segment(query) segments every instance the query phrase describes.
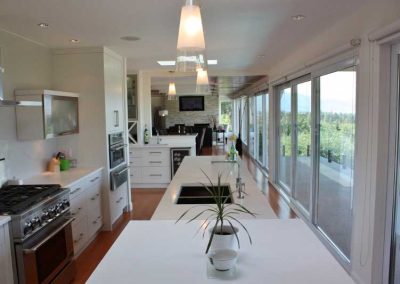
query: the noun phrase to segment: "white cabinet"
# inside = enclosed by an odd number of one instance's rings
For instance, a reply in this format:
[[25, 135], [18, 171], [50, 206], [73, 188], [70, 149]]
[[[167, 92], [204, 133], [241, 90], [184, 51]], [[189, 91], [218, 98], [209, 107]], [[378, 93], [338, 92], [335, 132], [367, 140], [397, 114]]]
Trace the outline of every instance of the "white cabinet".
[[98, 171], [83, 178], [77, 182], [69, 186], [71, 191], [70, 196], [70, 210], [71, 214], [75, 219], [72, 224], [72, 228], [74, 247], [75, 255], [78, 255], [87, 245], [90, 240], [92, 240], [95, 235], [101, 228], [103, 223], [103, 219], [101, 207], [101, 171]]
[[0, 283], [5, 284], [10, 284], [14, 283], [13, 280], [12, 255], [11, 257], [11, 244], [9, 231], [9, 227], [8, 223], [4, 223], [6, 224], [0, 225]]
[[122, 132], [124, 123], [124, 91], [123, 89], [125, 85], [124, 70], [124, 63], [122, 58], [113, 56], [109, 54], [104, 54], [104, 71], [105, 89], [106, 111], [106, 127], [108, 132]]
[[131, 146], [129, 151], [130, 155], [130, 173], [131, 187], [165, 187], [171, 181], [170, 160], [170, 147], [151, 147], [145, 146], [141, 147], [137, 146]]
[[123, 213], [123, 212], [127, 206], [128, 198], [127, 191], [128, 193], [128, 183], [126, 182], [118, 187], [117, 189], [111, 192], [111, 220], [113, 225]]

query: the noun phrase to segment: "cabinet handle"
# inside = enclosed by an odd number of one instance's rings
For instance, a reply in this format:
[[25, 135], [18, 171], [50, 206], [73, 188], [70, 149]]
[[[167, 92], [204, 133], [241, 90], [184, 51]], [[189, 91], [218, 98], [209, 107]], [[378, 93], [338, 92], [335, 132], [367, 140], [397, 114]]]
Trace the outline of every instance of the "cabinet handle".
[[96, 200], [100, 195], [98, 192], [94, 197], [91, 198], [92, 201]]
[[150, 174], [151, 177], [160, 177], [163, 175], [161, 174]]
[[149, 152], [149, 154], [162, 154], [162, 152]]
[[163, 162], [161, 161], [149, 161], [149, 163], [154, 164], [160, 164]]
[[81, 210], [83, 208], [79, 207], [77, 210], [77, 212], [73, 213], [71, 213], [72, 216], [76, 216]]
[[72, 195], [81, 190], [81, 187], [76, 188], [74, 191], [73, 191], [69, 194]]
[[117, 110], [114, 111], [115, 118], [115, 122], [114, 127], [119, 127], [119, 111]]
[[94, 224], [97, 224], [98, 222], [99, 219], [100, 221], [101, 217], [102, 216], [98, 216], [95, 221], [91, 222]]
[[123, 197], [120, 197], [119, 200], [118, 200], [115, 202], [119, 204], [123, 199]]
[[76, 240], [74, 240], [75, 245], [76, 244], [79, 243], [82, 239], [84, 235], [82, 232], [79, 236], [80, 237]]
[[99, 178], [100, 177], [96, 177], [93, 179], [89, 181], [92, 182], [92, 183], [98, 180]]

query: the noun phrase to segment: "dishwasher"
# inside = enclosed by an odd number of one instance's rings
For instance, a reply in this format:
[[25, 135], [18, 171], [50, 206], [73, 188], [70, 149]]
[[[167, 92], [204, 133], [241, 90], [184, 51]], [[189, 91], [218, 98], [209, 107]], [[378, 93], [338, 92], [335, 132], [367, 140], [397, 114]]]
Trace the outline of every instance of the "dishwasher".
[[190, 156], [191, 152], [191, 148], [189, 147], [183, 147], [181, 148], [171, 148], [170, 152], [171, 154], [171, 179], [172, 179], [177, 171], [183, 160], [185, 156]]

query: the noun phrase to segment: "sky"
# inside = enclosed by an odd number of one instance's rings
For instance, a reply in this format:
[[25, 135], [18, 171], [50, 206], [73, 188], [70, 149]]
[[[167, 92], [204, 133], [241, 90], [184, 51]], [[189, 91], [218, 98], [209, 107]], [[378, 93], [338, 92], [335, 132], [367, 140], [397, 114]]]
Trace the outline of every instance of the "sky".
[[[321, 100], [321, 112], [342, 113], [354, 113], [355, 109], [356, 71], [340, 71], [325, 75], [320, 78]], [[310, 112], [311, 108], [311, 82], [306, 82], [298, 85], [298, 112]], [[290, 89], [285, 89], [284, 92], [283, 97], [281, 97], [281, 109], [286, 112], [290, 112]]]

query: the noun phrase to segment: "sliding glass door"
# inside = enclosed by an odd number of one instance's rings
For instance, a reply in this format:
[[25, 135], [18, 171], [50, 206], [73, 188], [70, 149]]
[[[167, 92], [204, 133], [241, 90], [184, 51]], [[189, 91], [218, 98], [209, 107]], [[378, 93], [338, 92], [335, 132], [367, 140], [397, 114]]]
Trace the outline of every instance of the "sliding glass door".
[[300, 204], [302, 209], [309, 214], [310, 209], [311, 195], [312, 162], [311, 151], [312, 140], [311, 133], [311, 111], [312, 107], [311, 92], [311, 82], [308, 78], [306, 82], [301, 79], [299, 83], [295, 82], [293, 89], [294, 93], [293, 99], [295, 103], [295, 118], [294, 122], [295, 136], [295, 151], [294, 156], [295, 158], [293, 194], [294, 199]]
[[264, 119], [263, 100], [264, 96], [260, 94], [255, 97], [256, 119], [256, 140], [255, 159], [262, 165], [264, 165]]
[[278, 147], [279, 151], [278, 170], [278, 182], [287, 192], [291, 192], [291, 187], [292, 155], [292, 101], [291, 86], [282, 86], [278, 89], [279, 95], [279, 136]]
[[317, 192], [316, 225], [322, 232], [340, 251], [346, 258], [350, 259], [352, 223], [352, 207], [354, 180], [354, 163], [356, 105], [356, 67], [351, 67], [315, 78], [317, 89], [318, 111], [317, 128], [319, 132], [317, 143]]
[[268, 171], [269, 167], [269, 138], [270, 140], [269, 133], [269, 95], [267, 92], [264, 96], [264, 130], [265, 128], [264, 135], [264, 141], [265, 139], [264, 148], [264, 166], [267, 171]]
[[256, 134], [255, 127], [255, 97], [250, 97], [249, 100], [249, 138], [248, 151], [250, 155], [250, 156], [254, 157], [255, 153], [255, 132]]

